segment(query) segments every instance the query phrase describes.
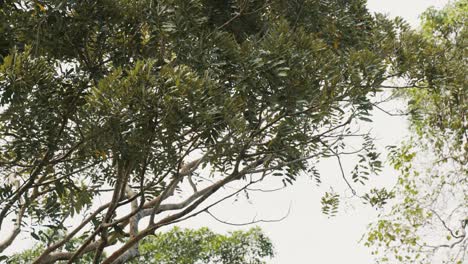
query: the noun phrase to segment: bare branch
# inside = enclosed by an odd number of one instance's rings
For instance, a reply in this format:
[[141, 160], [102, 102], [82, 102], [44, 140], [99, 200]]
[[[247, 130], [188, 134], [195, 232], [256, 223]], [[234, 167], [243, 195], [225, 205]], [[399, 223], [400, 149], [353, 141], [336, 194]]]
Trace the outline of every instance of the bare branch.
[[244, 223], [234, 223], [223, 220], [220, 219], [213, 214], [208, 210], [208, 209], [204, 211], [217, 221], [224, 224], [235, 226], [241, 226], [250, 225], [258, 223], [265, 223], [280, 222], [288, 217], [290, 213], [291, 207], [291, 205], [290, 205], [287, 212], [284, 216], [277, 219], [273, 219], [267, 220], [269, 219], [263, 219], [255, 220], [255, 217], [252, 221]]

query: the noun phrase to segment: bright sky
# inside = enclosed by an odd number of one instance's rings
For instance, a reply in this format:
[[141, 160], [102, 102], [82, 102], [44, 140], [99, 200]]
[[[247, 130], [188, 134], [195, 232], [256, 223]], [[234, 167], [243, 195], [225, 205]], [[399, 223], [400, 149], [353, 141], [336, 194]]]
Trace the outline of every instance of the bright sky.
[[433, 6], [437, 8], [441, 8], [449, 2], [449, 0], [368, 0], [368, 7], [371, 11], [383, 13], [390, 15], [392, 17], [398, 16], [403, 17], [407, 21], [414, 27], [419, 25], [418, 16], [428, 8], [428, 7]]
[[[349, 202], [341, 204], [340, 213], [337, 217], [329, 219], [320, 213], [320, 199], [324, 192], [329, 190], [328, 185], [334, 186], [335, 190], [342, 193], [346, 188], [342, 180], [335, 160], [327, 160], [320, 166], [323, 183], [322, 187], [317, 187], [314, 181], [306, 177], [300, 179], [292, 186], [281, 191], [270, 193], [258, 192], [250, 195], [250, 202], [243, 199], [237, 202], [226, 201], [211, 211], [218, 217], [224, 220], [235, 223], [243, 223], [258, 219], [278, 219], [284, 216], [290, 207], [290, 212], [287, 218], [280, 222], [258, 224], [274, 242], [277, 255], [271, 264], [339, 264], [343, 263], [358, 264], [375, 264], [369, 250], [358, 243], [359, 239], [365, 233], [367, 224], [376, 218], [378, 212], [374, 209], [364, 206], [359, 202]], [[385, 13], [392, 17], [397, 16], [402, 16], [415, 28], [418, 24], [418, 15], [430, 6], [443, 7], [449, 0], [368, 0], [368, 7], [372, 11]], [[385, 145], [395, 145], [407, 134], [406, 124], [403, 118], [397, 117], [391, 117], [381, 112], [374, 112], [375, 121], [371, 127], [374, 135], [379, 139], [378, 144], [382, 151]], [[221, 224], [205, 214], [180, 225], [184, 227], [195, 228], [206, 226], [217, 232], [225, 232], [229, 230], [247, 229], [252, 226], [237, 227]], [[372, 180], [370, 184], [390, 186], [395, 180], [396, 175], [390, 169], [386, 169], [378, 178]], [[16, 251], [30, 244], [30, 240], [22, 238], [16, 244]], [[281, 182], [270, 182], [263, 186], [269, 190], [281, 186]], [[351, 171], [354, 164], [351, 159], [344, 163], [345, 171]], [[388, 104], [386, 108], [392, 109], [396, 106]]]

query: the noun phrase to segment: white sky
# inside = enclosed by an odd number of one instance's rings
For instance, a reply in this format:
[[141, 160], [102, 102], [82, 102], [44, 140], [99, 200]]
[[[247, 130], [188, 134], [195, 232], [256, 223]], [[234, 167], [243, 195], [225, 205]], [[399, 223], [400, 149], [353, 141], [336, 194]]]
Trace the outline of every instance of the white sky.
[[[343, 263], [358, 264], [374, 264], [373, 258], [370, 254], [370, 250], [357, 243], [366, 230], [366, 226], [376, 218], [378, 212], [374, 209], [364, 206], [359, 202], [350, 201], [341, 204], [340, 213], [337, 217], [329, 219], [320, 213], [320, 199], [324, 192], [329, 190], [328, 185], [334, 186], [335, 190], [342, 193], [346, 188], [341, 177], [335, 160], [327, 160], [320, 166], [323, 185], [317, 188], [314, 181], [306, 177], [301, 178], [293, 185], [281, 191], [270, 193], [257, 193], [251, 194], [249, 202], [242, 198], [239, 202], [226, 201], [211, 211], [218, 217], [224, 220], [236, 223], [250, 222], [255, 217], [259, 219], [278, 219], [285, 215], [291, 205], [289, 216], [281, 222], [274, 223], [258, 224], [274, 242], [277, 256], [269, 263], [276, 264], [339, 264]], [[449, 0], [368, 0], [368, 7], [372, 11], [385, 13], [392, 17], [397, 16], [402, 16], [415, 28], [418, 24], [418, 15], [430, 6], [443, 7]], [[371, 127], [374, 134], [379, 140], [378, 145], [382, 151], [384, 146], [397, 144], [407, 133], [406, 124], [403, 118], [397, 117], [391, 117], [381, 112], [374, 112], [375, 121]], [[247, 229], [252, 226], [239, 227], [229, 226], [215, 221], [206, 214], [181, 224], [182, 227], [196, 228], [206, 226], [217, 232], [225, 232], [230, 230]], [[378, 177], [368, 184], [389, 186], [396, 180], [396, 174], [388, 168]], [[15, 246], [7, 251], [14, 252], [31, 245], [31, 240], [24, 238], [15, 242]], [[354, 165], [351, 159], [344, 162], [345, 172], [350, 172]], [[268, 189], [281, 186], [281, 182], [270, 182], [263, 185]], [[396, 106], [386, 105], [390, 109]]]
[[396, 16], [400, 16], [410, 23], [414, 27], [419, 25], [418, 16], [428, 8], [428, 7], [433, 6], [437, 8], [441, 8], [449, 2], [449, 0], [368, 0], [368, 7], [371, 11], [383, 13], [388, 14], [392, 17]]

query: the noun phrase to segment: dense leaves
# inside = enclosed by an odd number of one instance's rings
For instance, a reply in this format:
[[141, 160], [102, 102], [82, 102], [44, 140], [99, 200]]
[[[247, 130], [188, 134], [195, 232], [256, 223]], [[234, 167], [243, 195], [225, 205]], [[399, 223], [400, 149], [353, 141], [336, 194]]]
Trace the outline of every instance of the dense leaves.
[[153, 237], [148, 237], [141, 242], [141, 256], [138, 260], [134, 260], [133, 263], [139, 263], [162, 264], [169, 263], [194, 264], [198, 263], [241, 264], [263, 264], [267, 258], [273, 257], [273, 247], [271, 241], [262, 232], [259, 228], [253, 228], [245, 232], [241, 231], [236, 231], [226, 235], [216, 234], [206, 228], [195, 230], [174, 228], [170, 231], [165, 233], [160, 233]]
[[[307, 161], [327, 156], [339, 156], [345, 152], [343, 140], [354, 133], [348, 128], [354, 120], [370, 121], [371, 99], [385, 80], [412, 70], [405, 53], [400, 54], [402, 32], [407, 32], [407, 26], [399, 20], [391, 21], [380, 15], [371, 16], [362, 0], [341, 1], [301, 0], [291, 1], [229, 0], [223, 1], [201, 0], [75, 1], [49, 0], [45, 1], [0, 1], [0, 43], [1, 163], [2, 169], [0, 227], [4, 232], [6, 215], [14, 215], [16, 222], [12, 232], [0, 245], [1, 252], [12, 243], [26, 220], [39, 225], [51, 225], [58, 230], [64, 229], [64, 221], [86, 213], [85, 220], [60, 241], [48, 247], [34, 263], [53, 262], [63, 258], [73, 262], [85, 253], [94, 252], [94, 263], [100, 262], [104, 248], [121, 241], [122, 246], [103, 263], [121, 263], [139, 255], [138, 242], [161, 227], [198, 214], [195, 209], [228, 183], [237, 180], [249, 185], [273, 176], [281, 177], [285, 184], [293, 183], [297, 176], [311, 167]], [[364, 183], [370, 172], [378, 172], [380, 165], [369, 141], [365, 139], [366, 149], [353, 181]], [[81, 247], [71, 252], [57, 252], [80, 231], [88, 237]], [[150, 223], [142, 230], [138, 223], [146, 216]], [[132, 207], [124, 215], [119, 208], [124, 206]]]
[[[190, 264], [203, 263], [236, 264], [258, 264], [267, 263], [263, 260], [274, 256], [272, 243], [263, 233], [259, 228], [252, 228], [247, 231], [236, 231], [225, 235], [217, 234], [206, 228], [202, 228], [197, 230], [185, 229], [181, 229], [176, 227], [167, 232], [159, 233], [152, 237], [145, 238], [141, 243], [141, 256], [129, 263], [137, 263], [160, 264], [171, 263]], [[44, 244], [39, 244], [33, 248], [14, 255], [8, 261], [9, 264], [31, 263], [37, 258], [46, 247]], [[65, 246], [68, 250], [76, 250], [78, 246], [83, 243], [83, 238], [77, 238], [67, 243]], [[77, 263], [91, 263], [92, 257], [88, 254]], [[55, 239], [59, 238], [61, 236], [56, 236]]]

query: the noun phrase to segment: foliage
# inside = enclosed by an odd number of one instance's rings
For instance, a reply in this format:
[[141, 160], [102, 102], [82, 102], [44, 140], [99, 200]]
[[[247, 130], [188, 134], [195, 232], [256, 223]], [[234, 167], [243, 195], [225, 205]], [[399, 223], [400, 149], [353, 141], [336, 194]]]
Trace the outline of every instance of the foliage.
[[196, 230], [173, 228], [171, 231], [157, 234], [156, 236], [148, 237], [143, 240], [141, 246], [141, 256], [131, 263], [145, 263], [154, 264], [177, 263], [185, 264], [206, 263], [235, 264], [258, 264], [265, 263], [264, 258], [274, 256], [272, 242], [263, 234], [259, 228], [253, 228], [247, 231], [236, 231], [232, 232], [227, 235], [216, 234], [206, 228]]
[[326, 192], [324, 196], [323, 196], [321, 200], [322, 206], [322, 211], [325, 215], [334, 216], [337, 214], [339, 205], [339, 194], [337, 194], [333, 192]]
[[[161, 264], [169, 263], [192, 264], [198, 263], [243, 264], [260, 264], [265, 263], [263, 260], [274, 256], [272, 243], [263, 233], [260, 228], [252, 228], [247, 231], [238, 231], [232, 232], [227, 235], [216, 234], [207, 228], [202, 228], [197, 230], [185, 229], [181, 229], [176, 227], [167, 232], [159, 233], [154, 236], [147, 237], [141, 241], [141, 256], [128, 263], [136, 263]], [[46, 247], [44, 244], [39, 244], [33, 248], [14, 255], [7, 260], [9, 264], [31, 263], [37, 258]], [[77, 245], [83, 244], [83, 238], [70, 241], [65, 246], [69, 250], [76, 249]], [[92, 263], [92, 256], [88, 254], [76, 263]]]
[[[370, 15], [364, 1], [278, 0], [215, 0], [113, 0], [85, 1], [44, 0], [40, 1], [0, 1], [0, 8], [0, 121], [0, 176], [0, 229], [12, 231], [0, 244], [0, 252], [12, 244], [27, 220], [35, 225], [30, 234], [35, 238], [44, 225], [68, 234], [44, 250], [35, 263], [53, 262], [63, 257], [73, 262], [85, 253], [92, 252], [95, 264], [100, 261], [104, 248], [122, 241], [119, 249], [102, 263], [122, 263], [139, 255], [139, 241], [161, 227], [195, 216], [214, 204], [208, 199], [228, 183], [238, 181], [247, 186], [275, 176], [288, 185], [323, 157], [334, 156], [338, 158], [346, 153], [343, 139], [356, 133], [348, 128], [355, 120], [370, 121], [371, 101], [385, 80], [413, 70], [411, 61], [395, 51], [409, 27], [400, 20], [391, 21], [380, 15]], [[356, 182], [364, 182], [368, 171], [377, 171], [380, 165], [372, 151], [367, 151], [362, 162], [366, 167], [358, 167]], [[80, 248], [72, 252], [59, 250], [79, 233], [87, 237]], [[84, 221], [70, 230], [65, 230], [64, 221], [85, 214]], [[5, 228], [7, 215], [14, 216], [14, 228]], [[138, 225], [143, 218], [150, 219], [145, 227]], [[370, 150], [373, 146], [365, 139], [366, 148]]]
[[[47, 246], [47, 242], [56, 241], [60, 239], [63, 239], [64, 233], [59, 233], [53, 229], [49, 229], [42, 232], [38, 238], [38, 243], [34, 247], [12, 255], [5, 259], [7, 264], [26, 264], [33, 263], [36, 258], [40, 255]], [[78, 237], [72, 239], [63, 245], [62, 250], [66, 250], [71, 251], [77, 250], [82, 243], [83, 243], [84, 237]], [[94, 257], [90, 254], [86, 254], [75, 263], [79, 264], [83, 264], [92, 263]]]
[[468, 241], [467, 237], [468, 191], [467, 185], [468, 165], [468, 145], [467, 126], [468, 100], [466, 91], [466, 52], [468, 1], [462, 0], [450, 4], [442, 10], [429, 9], [423, 16], [422, 39], [427, 43], [426, 50], [420, 52], [423, 60], [431, 64], [424, 63], [413, 67], [424, 73], [424, 79], [420, 80], [417, 85], [426, 88], [410, 89], [399, 93], [409, 99], [408, 107], [413, 134], [411, 139], [398, 148], [391, 148], [391, 163], [400, 174], [395, 191], [398, 201], [392, 208], [390, 212], [382, 215], [379, 221], [371, 226], [365, 244], [376, 249], [373, 253], [379, 253], [381, 262], [398, 263], [464, 263]]

